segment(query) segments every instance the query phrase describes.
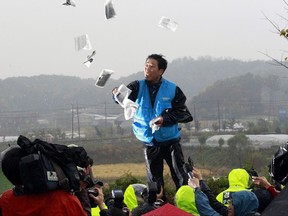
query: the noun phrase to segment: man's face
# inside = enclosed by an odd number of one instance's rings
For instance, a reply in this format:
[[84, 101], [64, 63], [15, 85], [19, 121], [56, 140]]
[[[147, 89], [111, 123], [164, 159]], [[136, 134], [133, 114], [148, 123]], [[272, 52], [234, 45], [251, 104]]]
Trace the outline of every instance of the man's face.
[[154, 59], [147, 59], [146, 64], [145, 62], [144, 73], [145, 79], [149, 82], [153, 83], [157, 83], [160, 79], [164, 71], [161, 69], [159, 70], [158, 66], [158, 62]]
[[229, 205], [228, 210], [228, 216], [234, 216], [234, 207], [231, 203], [231, 205]]

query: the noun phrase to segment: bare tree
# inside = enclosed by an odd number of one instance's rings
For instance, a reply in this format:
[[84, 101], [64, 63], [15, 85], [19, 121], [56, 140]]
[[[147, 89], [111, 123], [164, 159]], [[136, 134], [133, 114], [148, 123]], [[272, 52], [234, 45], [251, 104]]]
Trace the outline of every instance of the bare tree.
[[[276, 34], [278, 34], [282, 37], [284, 37], [287, 41], [288, 39], [288, 27], [287, 29], [288, 22], [288, 18], [285, 17], [285, 16], [278, 14], [279, 17], [284, 21], [285, 25], [284, 26], [286, 27], [282, 28], [279, 25], [279, 24], [272, 20], [263, 13], [264, 16], [267, 21], [269, 21], [276, 31]], [[276, 63], [275, 65], [282, 66], [288, 69], [288, 56], [283, 56], [283, 60], [282, 58], [279, 60], [266, 53], [260, 52], [261, 53], [268, 57]], [[288, 5], [287, 1], [283, 0], [284, 4], [284, 5], [288, 7]], [[284, 8], [286, 9], [286, 12], [288, 12], [288, 8]]]

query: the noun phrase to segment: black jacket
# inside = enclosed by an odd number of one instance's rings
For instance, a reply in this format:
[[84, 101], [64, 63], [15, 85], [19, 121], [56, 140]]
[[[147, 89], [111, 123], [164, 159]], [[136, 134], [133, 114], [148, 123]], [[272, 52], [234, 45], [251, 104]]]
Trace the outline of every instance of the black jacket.
[[208, 198], [210, 206], [216, 211], [223, 216], [228, 216], [228, 208], [223, 204], [218, 201], [215, 196], [212, 192], [208, 185], [207, 186], [204, 180], [200, 180], [200, 185], [201, 191], [205, 193]]

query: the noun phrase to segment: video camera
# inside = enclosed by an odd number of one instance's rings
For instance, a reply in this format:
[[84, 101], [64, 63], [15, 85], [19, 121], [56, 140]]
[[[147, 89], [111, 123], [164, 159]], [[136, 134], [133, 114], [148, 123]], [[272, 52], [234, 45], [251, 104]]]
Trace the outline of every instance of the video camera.
[[158, 187], [156, 182], [148, 182], [148, 186], [147, 190], [148, 194], [148, 203], [152, 204], [152, 203], [156, 202], [157, 198]]

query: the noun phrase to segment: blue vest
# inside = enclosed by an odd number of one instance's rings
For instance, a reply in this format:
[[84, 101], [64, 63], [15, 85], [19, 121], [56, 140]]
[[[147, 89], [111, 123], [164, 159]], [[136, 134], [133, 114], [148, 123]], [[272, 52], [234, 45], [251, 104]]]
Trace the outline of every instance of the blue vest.
[[139, 89], [138, 96], [136, 102], [139, 106], [134, 116], [133, 129], [134, 134], [137, 139], [145, 143], [151, 143], [154, 137], [157, 142], [164, 142], [173, 139], [180, 138], [180, 131], [178, 127], [178, 123], [170, 126], [161, 126], [159, 130], [155, 131], [152, 135], [152, 130], [150, 126], [149, 127], [149, 122], [154, 118], [160, 116], [164, 110], [172, 107], [172, 101], [175, 95], [176, 89], [176, 85], [168, 80], [163, 79], [155, 99], [154, 106], [153, 108], [152, 106], [148, 87], [145, 80], [139, 80]]

